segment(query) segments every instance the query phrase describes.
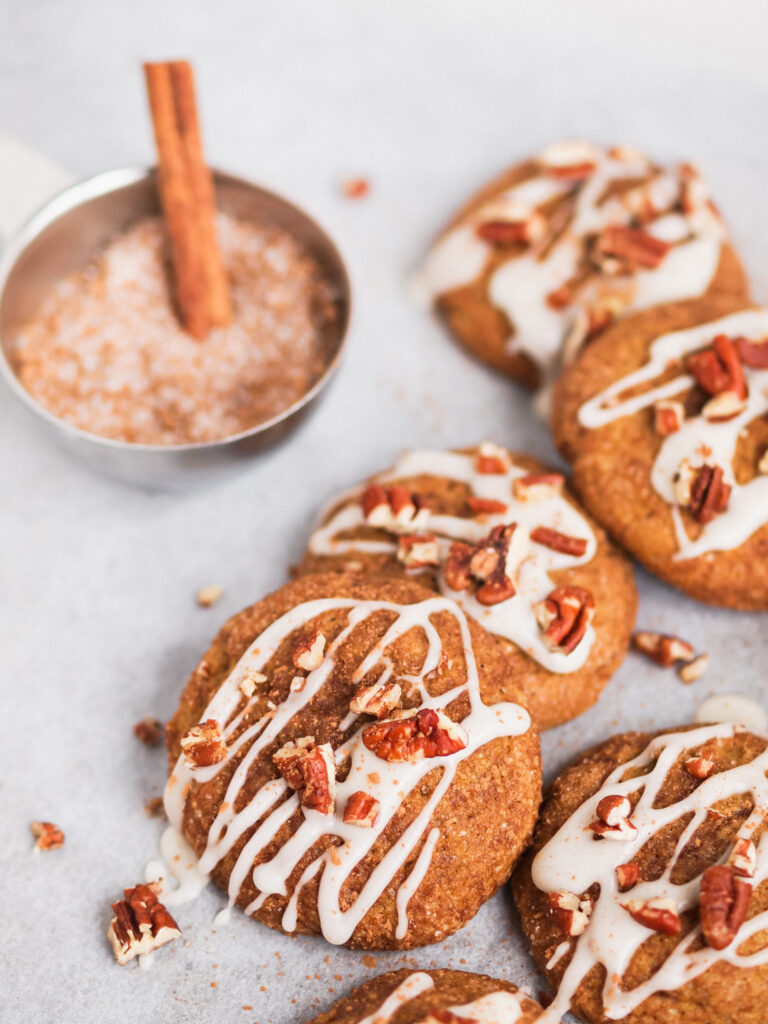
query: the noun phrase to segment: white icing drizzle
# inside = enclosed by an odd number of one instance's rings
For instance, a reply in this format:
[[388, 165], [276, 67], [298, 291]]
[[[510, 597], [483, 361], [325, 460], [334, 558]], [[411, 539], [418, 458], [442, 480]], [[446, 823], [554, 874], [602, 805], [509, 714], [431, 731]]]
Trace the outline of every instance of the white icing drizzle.
[[[673, 883], [669, 877], [678, 858], [706, 817], [709, 808], [733, 795], [750, 794], [755, 808], [738, 833], [738, 838], [749, 838], [762, 821], [768, 802], [768, 749], [744, 765], [714, 773], [702, 782], [688, 797], [666, 807], [652, 806], [672, 765], [685, 750], [696, 750], [712, 739], [733, 737], [738, 726], [720, 724], [655, 737], [645, 750], [610, 774], [599, 791], [577, 809], [535, 857], [532, 867], [532, 882], [544, 892], [565, 890], [581, 894], [597, 882], [601, 888], [585, 931], [575, 942], [573, 955], [561, 979], [556, 998], [538, 1020], [538, 1024], [556, 1024], [566, 1011], [581, 981], [595, 964], [604, 964], [607, 979], [603, 990], [604, 1012], [608, 1019], [624, 1018], [655, 992], [678, 989], [719, 961], [746, 968], [768, 963], [768, 946], [750, 955], [739, 955], [739, 949], [749, 937], [768, 927], [768, 910], [743, 923], [735, 940], [720, 952], [706, 945], [697, 950], [689, 949], [702, 932], [698, 925], [682, 939], [647, 981], [627, 991], [619, 983], [640, 945], [652, 934], [619, 905], [628, 899], [641, 900], [672, 898], [681, 913], [698, 905], [700, 876], [685, 883]], [[681, 834], [667, 868], [658, 880], [638, 882], [628, 893], [619, 893], [615, 870], [659, 830], [689, 814], [693, 816]], [[630, 818], [638, 831], [634, 842], [597, 842], [587, 825], [595, 819], [597, 803], [608, 794], [628, 795], [643, 789]], [[763, 835], [758, 846], [755, 885], [768, 876], [768, 843]], [[652, 766], [646, 775], [624, 779], [631, 769]]]
[[[187, 840], [176, 827], [170, 825], [164, 831], [161, 837], [160, 849], [161, 857], [150, 861], [145, 868], [145, 882], [162, 881], [162, 893], [160, 898], [165, 905], [171, 907], [180, 905], [194, 900], [209, 883], [211, 877], [200, 869], [199, 861]], [[169, 885], [170, 879], [175, 879], [175, 887]]]
[[[667, 212], [680, 195], [681, 172], [670, 170], [659, 171], [643, 154], [627, 151], [617, 156], [589, 143], [561, 143], [539, 155], [541, 172], [491, 199], [443, 235], [434, 246], [414, 284], [414, 290], [428, 305], [439, 295], [478, 280], [494, 249], [476, 234], [478, 225], [490, 220], [519, 220], [534, 213], [543, 203], [572, 191], [575, 183], [552, 176], [545, 168], [564, 162], [558, 158], [568, 150], [571, 163], [592, 162], [596, 167], [575, 192], [573, 219], [543, 259], [536, 243], [500, 264], [489, 281], [489, 301], [505, 313], [514, 329], [507, 351], [524, 351], [544, 372], [545, 379], [554, 376], [563, 341], [582, 309], [588, 308], [602, 294], [622, 294], [626, 312], [705, 293], [715, 273], [725, 232], [722, 223], [710, 206], [707, 186], [697, 177], [689, 193], [690, 210], [685, 213]], [[613, 225], [628, 225], [644, 196], [663, 214], [643, 225], [646, 232], [675, 245], [657, 267], [621, 277], [604, 277], [582, 289], [575, 302], [564, 309], [551, 309], [546, 297], [574, 275], [583, 257], [586, 237]], [[599, 201], [611, 183], [632, 178], [645, 179], [643, 183], [603, 202]]]
[[[680, 430], [663, 439], [651, 473], [652, 485], [661, 498], [671, 505], [679, 548], [675, 559], [690, 559], [712, 551], [732, 550], [746, 541], [752, 533], [768, 521], [768, 475], [758, 475], [745, 484], [738, 484], [734, 477], [732, 464], [739, 436], [750, 422], [768, 412], [768, 370], [758, 370], [742, 365], [749, 395], [742, 413], [724, 422], [709, 421], [702, 415], [686, 418]], [[636, 413], [660, 400], [680, 393], [693, 384], [693, 378], [683, 372], [672, 380], [622, 401], [618, 397], [627, 390], [648, 383], [661, 374], [670, 360], [681, 360], [686, 354], [709, 344], [717, 335], [742, 336], [758, 341], [768, 336], [768, 311], [762, 309], [742, 311], [689, 329], [663, 334], [651, 344], [647, 363], [638, 370], [625, 376], [583, 405], [578, 412], [579, 422], [588, 429], [597, 429], [619, 418]], [[725, 482], [732, 487], [727, 510], [702, 527], [698, 537], [692, 541], [686, 534], [675, 499], [673, 478], [685, 458], [695, 467], [705, 463], [722, 467]]]
[[[511, 993], [504, 990], [488, 994], [464, 1005], [447, 1007], [446, 1009], [477, 1024], [514, 1024], [522, 1015], [522, 993]], [[408, 977], [391, 993], [374, 1013], [361, 1020], [359, 1024], [388, 1024], [400, 1008], [406, 1003], [434, 987], [434, 982], [430, 976], [424, 972], [416, 972]]]
[[401, 941], [407, 933], [408, 925], [407, 907], [411, 897], [420, 885], [429, 867], [435, 846], [440, 837], [440, 830], [434, 827], [429, 833], [415, 864], [408, 877], [399, 887], [396, 896], [396, 905], [398, 916], [398, 921], [396, 929], [396, 938]]
[[762, 734], [768, 734], [768, 714], [763, 706], [748, 697], [738, 694], [724, 694], [713, 696], [704, 701], [697, 710], [694, 717], [697, 723], [707, 723], [711, 722], [740, 724], [746, 727], [753, 733]]
[[570, 949], [570, 942], [566, 940], [558, 945], [550, 958], [547, 962], [546, 967], [548, 970], [554, 968], [554, 967]]
[[[510, 640], [549, 671], [562, 674], [577, 670], [585, 663], [595, 638], [594, 628], [590, 625], [583, 639], [570, 654], [550, 650], [543, 641], [532, 607], [547, 596], [554, 586], [549, 573], [589, 562], [596, 552], [596, 538], [586, 519], [561, 494], [536, 502], [517, 501], [513, 493], [513, 481], [528, 472], [512, 464], [505, 474], [485, 474], [477, 472], [476, 456], [444, 451], [409, 451], [402, 455], [392, 470], [374, 478], [379, 483], [421, 475], [440, 477], [465, 483], [477, 497], [502, 501], [508, 506], [504, 514], [485, 514], [484, 521], [456, 516], [430, 514], [423, 529], [437, 536], [442, 562], [454, 540], [478, 543], [496, 525], [516, 522], [519, 529], [528, 532], [538, 526], [545, 526], [570, 536], [585, 539], [588, 545], [583, 556], [568, 555], [531, 542], [515, 583], [517, 592], [514, 597], [490, 607], [480, 604], [470, 592], [457, 592], [448, 587], [441, 571], [436, 578], [440, 591], [454, 600], [469, 614], [491, 632]], [[366, 525], [359, 499], [362, 487], [336, 498], [321, 514], [320, 524], [309, 540], [309, 551], [317, 556], [352, 553], [395, 554], [397, 540], [340, 539], [340, 533]], [[344, 505], [323, 524], [335, 507], [347, 498], [352, 503]]]
[[377, 1010], [362, 1020], [359, 1024], [387, 1024], [404, 1003], [411, 1001], [424, 992], [434, 987], [434, 982], [430, 975], [423, 972], [417, 972], [410, 975], [394, 989]]
[[[316, 600], [294, 607], [256, 638], [212, 699], [201, 718], [226, 723], [225, 738], [229, 740], [227, 759], [213, 766], [191, 769], [180, 757], [165, 789], [165, 805], [170, 821], [180, 829], [189, 783], [210, 781], [240, 751], [245, 750], [230, 779], [200, 860], [200, 870], [210, 872], [248, 829], [260, 822], [239, 854], [229, 878], [229, 902], [233, 905], [249, 872], [259, 895], [245, 911], [253, 914], [269, 895], [288, 896], [287, 881], [296, 867], [322, 836], [334, 835], [342, 842], [319, 856], [305, 870], [296, 888], [300, 888], [322, 869], [318, 895], [318, 909], [322, 933], [331, 943], [344, 943], [422, 841], [434, 811], [454, 779], [458, 766], [483, 745], [498, 737], [522, 735], [531, 725], [527, 711], [511, 702], [487, 706], [481, 700], [478, 674], [466, 615], [451, 601], [439, 596], [411, 605], [337, 598]], [[461, 724], [468, 736], [467, 747], [455, 754], [406, 764], [385, 762], [364, 746], [361, 739], [362, 726], [335, 752], [337, 764], [348, 757], [352, 765], [345, 781], [337, 783], [336, 812], [332, 817], [304, 807], [302, 823], [271, 860], [254, 866], [255, 859], [300, 807], [294, 794], [278, 805], [287, 788], [282, 778], [268, 781], [239, 812], [235, 810], [250, 768], [258, 756], [321, 689], [333, 671], [336, 652], [359, 623], [382, 609], [396, 614], [382, 639], [357, 668], [355, 682], [383, 664], [382, 682], [393, 672], [385, 651], [412, 628], [423, 631], [428, 649], [420, 674], [411, 679], [424, 707], [446, 707], [462, 693], [469, 698], [470, 712]], [[259, 696], [244, 701], [238, 684], [251, 673], [263, 671], [283, 640], [316, 617], [330, 610], [347, 612], [347, 624], [328, 646], [323, 663], [307, 675], [303, 690], [290, 693], [279, 707], [233, 738], [251, 702]], [[369, 852], [408, 794], [435, 768], [442, 768], [442, 776], [421, 811], [373, 869], [356, 899], [345, 911], [341, 908], [340, 893], [351, 872]], [[454, 617], [463, 641], [467, 682], [438, 697], [430, 697], [423, 679], [439, 666], [443, 643], [430, 617], [444, 612]], [[360, 828], [341, 819], [349, 795], [362, 788], [380, 802], [378, 816], [372, 828]], [[281, 922], [286, 931], [295, 929], [298, 892], [294, 889]]]

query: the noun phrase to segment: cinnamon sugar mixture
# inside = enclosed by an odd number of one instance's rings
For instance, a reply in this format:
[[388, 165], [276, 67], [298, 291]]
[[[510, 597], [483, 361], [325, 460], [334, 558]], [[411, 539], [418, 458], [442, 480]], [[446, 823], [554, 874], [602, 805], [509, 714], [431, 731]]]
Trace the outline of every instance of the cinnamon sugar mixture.
[[202, 343], [183, 332], [174, 313], [166, 266], [167, 255], [161, 218], [144, 219], [117, 237], [88, 267], [63, 279], [19, 338], [15, 359], [19, 379], [32, 396], [55, 415], [88, 432], [133, 443], [172, 444], [215, 440], [246, 430], [282, 412], [310, 389], [325, 369], [336, 315], [331, 291], [315, 261], [281, 228], [259, 226], [219, 214], [217, 222], [223, 259], [229, 276], [234, 316], [229, 327], [215, 330]]

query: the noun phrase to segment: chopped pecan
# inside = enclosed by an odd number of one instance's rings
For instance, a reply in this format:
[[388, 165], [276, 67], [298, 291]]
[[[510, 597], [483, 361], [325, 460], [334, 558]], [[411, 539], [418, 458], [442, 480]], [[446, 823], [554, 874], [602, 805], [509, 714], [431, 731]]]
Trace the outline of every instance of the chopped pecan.
[[467, 500], [468, 505], [473, 512], [480, 514], [503, 514], [508, 510], [508, 505], [501, 501], [494, 499], [480, 497], [472, 495]]
[[513, 482], [513, 492], [516, 499], [522, 502], [537, 502], [549, 499], [560, 495], [565, 481], [563, 475], [558, 473], [548, 474], [530, 474], [515, 478]]
[[700, 895], [700, 920], [703, 936], [710, 947], [717, 950], [725, 949], [735, 938], [746, 918], [753, 885], [738, 876], [732, 867], [724, 865], [715, 865], [706, 869], [702, 876]]
[[490, 442], [484, 442], [480, 444], [476, 460], [476, 471], [481, 474], [496, 475], [505, 474], [509, 469], [509, 456], [505, 449]]
[[631, 803], [627, 797], [619, 794], [610, 794], [602, 798], [597, 805], [596, 812], [598, 818], [606, 824], [610, 826], [614, 826], [619, 825], [622, 820], [628, 819], [631, 813]]
[[656, 433], [662, 436], [668, 436], [678, 431], [681, 427], [685, 418], [685, 410], [682, 402], [666, 400], [659, 400], [654, 405], [654, 422]]
[[424, 525], [429, 516], [429, 511], [418, 496], [409, 491], [404, 485], [396, 484], [386, 488], [379, 484], [371, 484], [363, 493], [360, 500], [365, 520], [369, 525], [394, 533], [409, 531]]
[[627, 226], [613, 225], [604, 229], [596, 240], [593, 258], [603, 271], [609, 273], [631, 273], [641, 268], [652, 269], [658, 267], [671, 248], [670, 243], [656, 237], [643, 230]]
[[341, 183], [341, 189], [342, 193], [346, 198], [353, 199], [361, 199], [368, 195], [370, 188], [370, 181], [365, 178], [357, 177], [359, 178], [346, 178]]
[[214, 765], [226, 758], [227, 749], [224, 743], [220, 725], [215, 719], [209, 719], [189, 729], [181, 738], [181, 747], [186, 763], [191, 767], [206, 767]]
[[124, 890], [124, 899], [112, 904], [114, 915], [110, 923], [107, 935], [114, 952], [116, 962], [122, 966], [139, 954], [149, 953], [180, 936], [181, 932], [177, 924], [159, 898], [151, 885], [138, 885]]
[[134, 735], [143, 743], [148, 746], [154, 746], [159, 743], [163, 735], [163, 724], [156, 718], [149, 716], [136, 723], [133, 727]]
[[348, 798], [343, 815], [343, 819], [345, 823], [367, 828], [373, 827], [378, 815], [380, 804], [378, 800], [364, 791], [357, 791]]
[[486, 220], [477, 225], [476, 232], [479, 238], [496, 248], [504, 248], [519, 245], [527, 245], [534, 241], [541, 236], [544, 226], [544, 221], [540, 214], [532, 210], [525, 218], [515, 220], [498, 218]]
[[572, 537], [547, 527], [541, 526], [534, 529], [530, 535], [530, 539], [534, 542], [558, 552], [579, 557], [583, 555], [586, 551], [588, 543], [586, 539]]
[[763, 369], [768, 369], [768, 337], [759, 341], [754, 341], [741, 336], [735, 339], [737, 351], [742, 363], [750, 368]]
[[326, 637], [315, 627], [310, 634], [299, 639], [293, 648], [292, 659], [293, 663], [296, 667], [308, 672], [312, 671], [320, 667], [324, 659], [324, 654], [326, 643]]
[[689, 758], [684, 762], [684, 766], [687, 772], [693, 777], [700, 780], [706, 779], [712, 772], [715, 766], [712, 760], [700, 754]]
[[516, 593], [513, 578], [527, 550], [528, 540], [527, 534], [514, 523], [494, 527], [485, 539], [474, 546], [459, 542], [452, 544], [443, 569], [445, 581], [451, 589], [461, 591], [469, 589], [473, 584], [477, 587], [475, 595], [479, 603], [488, 606], [507, 600]]
[[30, 829], [35, 839], [34, 847], [38, 850], [43, 851], [47, 851], [60, 848], [64, 845], [65, 839], [64, 832], [57, 826], [50, 822], [44, 822], [34, 821], [30, 823]]
[[267, 681], [267, 676], [262, 673], [248, 670], [239, 683], [239, 688], [242, 694], [249, 699], [255, 691], [257, 686]]
[[376, 683], [369, 686], [361, 686], [355, 693], [350, 703], [350, 710], [357, 714], [371, 714], [381, 718], [386, 715], [399, 705], [402, 694], [401, 685], [392, 682]]
[[675, 636], [645, 630], [635, 632], [632, 636], [632, 643], [636, 650], [644, 654], [663, 667], [670, 667], [678, 661], [691, 662], [694, 657], [694, 649], [689, 643]]
[[621, 905], [635, 921], [654, 931], [669, 935], [675, 935], [679, 933], [681, 928], [681, 920], [677, 912], [677, 906], [675, 900], [663, 898], [644, 900], [630, 900]]
[[430, 567], [435, 567], [439, 565], [439, 548], [437, 538], [432, 534], [409, 534], [399, 537], [397, 552], [397, 559], [408, 569], [418, 569]]
[[734, 391], [728, 390], [719, 393], [709, 400], [702, 409], [702, 414], [709, 422], [726, 422], [743, 412], [747, 404], [746, 398], [741, 398]]
[[693, 660], [681, 666], [678, 670], [678, 674], [681, 680], [686, 684], [690, 684], [696, 682], [704, 673], [708, 667], [709, 659], [708, 654], [704, 653], [694, 658]]
[[686, 360], [686, 367], [703, 390], [714, 396], [730, 390], [740, 399], [745, 399], [747, 394], [746, 384], [739, 352], [731, 339], [722, 334], [715, 337], [711, 346], [689, 355]]
[[738, 877], [747, 878], [754, 878], [757, 865], [757, 851], [754, 842], [747, 838], [743, 837], [737, 839], [728, 859], [728, 865]]
[[623, 819], [619, 824], [612, 826], [600, 820], [596, 820], [590, 823], [588, 827], [597, 837], [611, 840], [631, 842], [637, 837], [637, 827], [628, 819]]
[[427, 758], [447, 756], [458, 752], [467, 746], [468, 738], [463, 728], [442, 712], [424, 708], [405, 713], [404, 717], [378, 722], [367, 727], [361, 732], [364, 745], [383, 760], [390, 762], [414, 762]]
[[534, 607], [535, 616], [543, 634], [544, 641], [551, 650], [569, 653], [574, 650], [581, 641], [594, 614], [595, 605], [594, 598], [590, 591], [582, 587], [565, 585], [555, 588], [544, 601], [537, 603]]
[[621, 892], [624, 892], [632, 888], [640, 880], [640, 868], [635, 862], [629, 862], [617, 866], [616, 871], [617, 881]]
[[557, 891], [548, 894], [547, 899], [549, 910], [555, 917], [560, 927], [565, 934], [571, 937], [579, 936], [586, 930], [593, 907], [591, 899], [582, 899], [574, 893], [566, 891]]
[[723, 513], [727, 508], [732, 488], [723, 481], [723, 471], [721, 467], [705, 465], [700, 467], [691, 487], [691, 495], [688, 507], [691, 514], [699, 523], [705, 524], [711, 521], [719, 514]]
[[289, 786], [297, 792], [300, 804], [304, 807], [325, 814], [333, 814], [336, 786], [334, 753], [330, 744], [316, 745], [313, 737], [303, 737], [295, 742], [290, 741], [278, 750], [273, 756], [273, 762], [277, 770]]

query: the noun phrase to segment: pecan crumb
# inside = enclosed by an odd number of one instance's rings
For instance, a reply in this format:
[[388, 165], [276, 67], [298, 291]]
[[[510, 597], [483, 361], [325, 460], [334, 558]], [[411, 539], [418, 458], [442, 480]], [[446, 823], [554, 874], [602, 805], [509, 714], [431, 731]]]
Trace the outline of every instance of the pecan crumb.
[[202, 607], [209, 607], [218, 601], [223, 594], [223, 587], [216, 585], [213, 585], [201, 588], [197, 591], [196, 597], [198, 605]]
[[30, 829], [35, 839], [35, 849], [42, 851], [47, 851], [60, 848], [64, 845], [65, 839], [64, 832], [54, 824], [50, 822], [34, 821], [30, 823]]
[[678, 670], [678, 674], [681, 680], [686, 684], [690, 684], [698, 680], [704, 673], [708, 667], [709, 659], [708, 654], [704, 653], [695, 658], [691, 661], [681, 666]]
[[163, 724], [158, 719], [151, 716], [148, 716], [138, 722], [133, 727], [134, 735], [143, 743], [148, 746], [156, 746], [160, 741], [163, 735]]
[[181, 932], [172, 916], [159, 900], [154, 887], [150, 885], [138, 885], [124, 890], [124, 899], [111, 905], [114, 912], [107, 934], [118, 964], [124, 965], [139, 954], [148, 953], [179, 937]]

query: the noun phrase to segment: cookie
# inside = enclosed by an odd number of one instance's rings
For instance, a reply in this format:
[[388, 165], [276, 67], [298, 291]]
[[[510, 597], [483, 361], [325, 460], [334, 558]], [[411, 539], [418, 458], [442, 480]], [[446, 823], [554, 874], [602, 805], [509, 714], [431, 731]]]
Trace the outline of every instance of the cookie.
[[532, 387], [551, 382], [579, 348], [617, 318], [654, 305], [721, 291], [747, 299], [748, 287], [744, 272], [702, 178], [689, 164], [663, 169], [635, 150], [624, 147], [605, 149], [588, 143], [571, 141], [552, 145], [537, 156], [513, 167], [475, 195], [438, 238], [414, 284], [419, 296], [431, 305], [457, 339], [483, 360], [512, 377]]
[[523, 688], [528, 707], [541, 730], [576, 717], [593, 705], [626, 654], [635, 613], [636, 595], [630, 563], [579, 508], [560, 475], [534, 459], [487, 444], [463, 452], [415, 451], [405, 453], [394, 468], [334, 500], [313, 534], [299, 571], [334, 570], [385, 573], [401, 578], [412, 576], [456, 601], [499, 640], [508, 655], [510, 680]]
[[508, 877], [533, 828], [540, 797], [540, 758], [537, 732], [509, 684], [507, 663], [496, 642], [450, 601], [410, 581], [326, 573], [292, 582], [226, 622], [189, 680], [167, 731], [171, 770], [164, 801], [170, 821], [190, 841], [204, 871], [249, 915], [278, 930], [324, 935], [332, 943], [367, 949], [409, 948], [441, 940], [466, 924]]
[[566, 372], [554, 391], [553, 429], [558, 446], [573, 463], [573, 485], [585, 506], [610, 534], [653, 573], [701, 601], [741, 609], [768, 609], [768, 383], [768, 313], [721, 296], [660, 307], [622, 322], [596, 340]]
[[768, 852], [765, 840], [765, 816], [768, 811], [768, 740], [733, 724], [693, 726], [655, 734], [629, 733], [615, 737], [581, 755], [555, 782], [543, 808], [532, 846], [512, 880], [515, 899], [534, 959], [558, 994], [539, 1019], [544, 1024], [555, 1024], [568, 1009], [592, 1024], [616, 1020], [647, 1024], [673, 1020], [678, 1024], [762, 1024], [768, 979]]
[[372, 978], [308, 1024], [533, 1024], [542, 1008], [509, 982], [463, 971], [445, 969], [421, 971], [403, 969]]

